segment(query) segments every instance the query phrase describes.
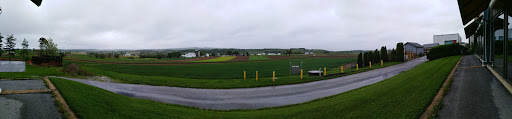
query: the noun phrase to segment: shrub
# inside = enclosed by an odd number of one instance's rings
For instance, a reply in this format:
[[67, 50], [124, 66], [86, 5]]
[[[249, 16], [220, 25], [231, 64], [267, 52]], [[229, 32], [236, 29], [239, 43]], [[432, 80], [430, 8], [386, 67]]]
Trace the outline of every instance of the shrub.
[[430, 49], [430, 50], [427, 54], [427, 58], [430, 60], [432, 60], [440, 58], [449, 56], [460, 55], [465, 52], [466, 52], [467, 48], [464, 47], [457, 43], [458, 44], [449, 44], [436, 46]]

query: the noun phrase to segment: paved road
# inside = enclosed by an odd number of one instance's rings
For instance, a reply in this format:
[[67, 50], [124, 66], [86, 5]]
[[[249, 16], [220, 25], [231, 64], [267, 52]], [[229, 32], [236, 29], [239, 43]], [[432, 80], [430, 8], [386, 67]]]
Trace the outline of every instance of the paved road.
[[500, 82], [494, 76], [486, 67], [470, 67], [473, 66], [481, 66], [481, 62], [474, 56], [470, 55], [463, 57], [459, 65], [459, 67], [455, 73], [454, 77], [454, 81], [449, 91], [443, 100], [443, 107], [439, 112], [440, 118], [453, 119], [492, 119], [497, 118], [508, 119], [512, 119], [512, 96]]
[[231, 109], [254, 109], [287, 105], [301, 103], [316, 99], [334, 95], [348, 91], [378, 82], [394, 76], [402, 72], [410, 69], [426, 61], [428, 61], [424, 56], [415, 60], [400, 64], [380, 69], [347, 76], [332, 79], [299, 84], [253, 88], [235, 89], [200, 89], [142, 85], [131, 84], [111, 83], [79, 79], [65, 78], [84, 83], [117, 93], [131, 97], [146, 99], [167, 103], [177, 104], [201, 108], [208, 109], [230, 110]]

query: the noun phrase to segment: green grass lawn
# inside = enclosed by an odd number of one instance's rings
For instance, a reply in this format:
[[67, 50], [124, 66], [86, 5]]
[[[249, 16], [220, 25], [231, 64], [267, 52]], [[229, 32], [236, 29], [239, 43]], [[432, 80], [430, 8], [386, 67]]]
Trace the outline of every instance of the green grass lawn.
[[268, 118], [304, 118], [308, 119], [315, 118], [418, 118], [429, 104], [454, 66], [461, 56], [453, 56], [430, 61], [422, 64], [410, 70], [388, 79], [375, 84], [332, 96], [307, 102], [305, 103], [272, 108], [268, 108], [255, 110], [234, 110], [228, 111], [206, 110], [171, 104], [166, 104], [147, 100], [131, 98], [117, 94], [85, 84], [68, 80], [55, 78], [49, 78], [59, 90], [73, 111], [77, 114], [79, 118], [89, 119], [104, 118], [245, 118], [255, 118], [259, 119]]
[[190, 61], [193, 62], [221, 62], [230, 60], [236, 57], [237, 56], [228, 56], [226, 57], [219, 57], [211, 59], [206, 60], [194, 61]]
[[[213, 64], [199, 64], [177, 65], [129, 65], [107, 64], [102, 64], [79, 62], [74, 62], [81, 66], [90, 67], [119, 73], [140, 75], [147, 76], [159, 76], [183, 78], [204, 79], [238, 79], [243, 78], [243, 71], [247, 71], [247, 78], [255, 78], [255, 71], [259, 71], [259, 77], [272, 77], [272, 71], [276, 71], [276, 76], [288, 76], [290, 69], [290, 61], [295, 65], [299, 65], [302, 60], [304, 68], [303, 66], [304, 71], [317, 70], [324, 67], [331, 68], [337, 68], [345, 64], [356, 61], [356, 58], [311, 58], [309, 59], [299, 59], [277, 60], [270, 61], [248, 62], [229, 63]], [[109, 75], [105, 73], [97, 72], [100, 74]]]
[[260, 60], [267, 60], [272, 59], [265, 56], [257, 55], [253, 55], [249, 57], [250, 62], [251, 61]]

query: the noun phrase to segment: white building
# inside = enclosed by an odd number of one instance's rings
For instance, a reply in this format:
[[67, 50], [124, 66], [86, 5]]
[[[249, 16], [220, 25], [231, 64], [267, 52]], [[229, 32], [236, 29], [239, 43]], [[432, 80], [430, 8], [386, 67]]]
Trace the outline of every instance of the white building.
[[439, 43], [437, 44], [441, 45], [456, 43], [462, 43], [462, 39], [460, 35], [457, 33], [453, 34], [448, 34], [438, 35], [434, 35], [433, 38], [434, 43]]
[[196, 57], [196, 53], [194, 52], [190, 52], [186, 54], [181, 55], [183, 56], [181, 57], [189, 58]]

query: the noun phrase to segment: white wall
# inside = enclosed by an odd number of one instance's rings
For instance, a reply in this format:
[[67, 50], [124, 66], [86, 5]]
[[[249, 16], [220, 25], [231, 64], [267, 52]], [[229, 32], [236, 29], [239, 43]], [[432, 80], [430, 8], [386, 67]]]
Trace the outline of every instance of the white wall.
[[444, 42], [450, 40], [456, 40], [457, 43], [461, 43], [462, 41], [462, 39], [458, 33], [454, 34], [448, 34], [438, 35], [434, 35], [433, 38], [434, 43], [439, 43], [439, 45], [444, 45]]

